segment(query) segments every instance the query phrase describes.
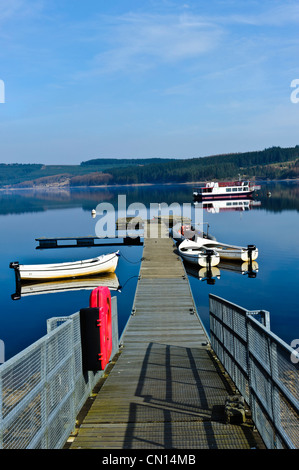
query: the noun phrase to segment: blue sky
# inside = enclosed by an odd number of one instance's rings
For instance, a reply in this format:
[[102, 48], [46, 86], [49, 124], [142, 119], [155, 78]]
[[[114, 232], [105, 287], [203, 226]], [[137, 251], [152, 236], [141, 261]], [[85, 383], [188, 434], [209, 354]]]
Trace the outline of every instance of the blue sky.
[[0, 104], [0, 162], [77, 164], [90, 158], [103, 157], [137, 158], [150, 157], [190, 158], [222, 153], [256, 150], [277, 145], [288, 147], [299, 144], [299, 105], [291, 102], [291, 81], [299, 78], [299, 1], [209, 0], [191, 1], [163, 0], [0, 0], [0, 79], [5, 85], [5, 102]]

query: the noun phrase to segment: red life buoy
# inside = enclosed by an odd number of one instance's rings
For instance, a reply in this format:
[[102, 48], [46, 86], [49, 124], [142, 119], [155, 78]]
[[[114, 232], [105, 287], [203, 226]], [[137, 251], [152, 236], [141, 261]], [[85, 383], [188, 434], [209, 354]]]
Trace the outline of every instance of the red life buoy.
[[98, 359], [100, 364], [103, 371], [110, 359], [112, 351], [112, 323], [111, 300], [111, 295], [108, 287], [101, 286], [94, 289], [91, 293], [89, 301], [89, 308], [99, 308], [99, 317], [97, 321], [97, 326], [99, 327], [100, 343], [100, 351], [98, 354]]

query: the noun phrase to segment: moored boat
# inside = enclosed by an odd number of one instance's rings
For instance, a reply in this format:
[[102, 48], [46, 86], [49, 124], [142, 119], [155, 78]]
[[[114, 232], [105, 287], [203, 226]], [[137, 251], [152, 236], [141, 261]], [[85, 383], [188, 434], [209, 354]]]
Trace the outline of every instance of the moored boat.
[[10, 263], [10, 268], [13, 268], [20, 280], [32, 280], [39, 281], [47, 279], [61, 279], [81, 277], [94, 275], [102, 273], [109, 273], [114, 272], [118, 264], [119, 252], [114, 252], [116, 253], [105, 254], [94, 258], [72, 262], [45, 264], [23, 265], [18, 262], [14, 262]]
[[203, 200], [224, 199], [241, 198], [248, 197], [252, 196], [255, 190], [260, 189], [260, 186], [250, 181], [240, 180], [242, 181], [220, 182], [207, 182], [206, 184], [196, 187], [193, 191], [193, 195], [195, 199]]
[[175, 224], [177, 225], [173, 226], [170, 232], [173, 239], [177, 241], [181, 241], [185, 239], [194, 240], [195, 240], [197, 236], [204, 238], [215, 240], [217, 239], [208, 233], [209, 228], [209, 224], [206, 231], [208, 232], [204, 232], [190, 224]]
[[220, 261], [220, 256], [215, 250], [206, 248], [202, 246], [200, 246], [196, 243], [190, 240], [186, 239], [178, 246], [178, 251], [181, 257], [186, 261], [193, 264], [198, 265], [202, 267], [210, 267], [218, 265]]
[[219, 254], [221, 259], [248, 262], [252, 262], [258, 258], [258, 248], [254, 245], [248, 245], [247, 247], [243, 247], [239, 246], [222, 243], [215, 240], [208, 240], [201, 237], [196, 237], [195, 243], [199, 247], [203, 247], [207, 249], [211, 249], [216, 250]]

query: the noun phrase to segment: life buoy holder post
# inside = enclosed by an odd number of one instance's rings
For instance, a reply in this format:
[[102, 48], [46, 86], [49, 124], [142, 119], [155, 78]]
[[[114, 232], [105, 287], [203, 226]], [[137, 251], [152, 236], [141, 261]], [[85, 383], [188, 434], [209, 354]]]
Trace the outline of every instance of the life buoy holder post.
[[112, 351], [112, 323], [111, 300], [111, 295], [108, 287], [100, 286], [93, 290], [90, 296], [89, 303], [89, 308], [80, 309], [80, 318], [81, 336], [83, 369], [95, 371], [98, 370], [104, 370], [110, 359]]

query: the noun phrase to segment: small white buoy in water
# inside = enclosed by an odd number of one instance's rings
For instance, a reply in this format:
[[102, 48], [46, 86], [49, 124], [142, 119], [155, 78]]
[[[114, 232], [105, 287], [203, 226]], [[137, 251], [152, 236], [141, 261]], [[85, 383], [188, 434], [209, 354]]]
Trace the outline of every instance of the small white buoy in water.
[[96, 210], [94, 209], [92, 209], [91, 213], [93, 218], [95, 218], [96, 214]]

